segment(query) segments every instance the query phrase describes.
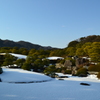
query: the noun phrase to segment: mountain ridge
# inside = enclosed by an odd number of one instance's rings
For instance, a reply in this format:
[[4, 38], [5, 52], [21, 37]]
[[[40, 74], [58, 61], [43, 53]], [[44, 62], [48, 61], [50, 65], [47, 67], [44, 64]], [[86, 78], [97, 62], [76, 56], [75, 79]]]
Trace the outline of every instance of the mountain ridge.
[[7, 40], [9, 39], [4, 40], [0, 39], [0, 47], [14, 47], [25, 48], [29, 49], [29, 50], [34, 48], [34, 49], [38, 50], [42, 49], [47, 50], [54, 49], [58, 49], [60, 48], [56, 48], [49, 46], [42, 46], [38, 44], [34, 44], [30, 42], [24, 41], [21, 40], [21, 41], [16, 42], [12, 40]]

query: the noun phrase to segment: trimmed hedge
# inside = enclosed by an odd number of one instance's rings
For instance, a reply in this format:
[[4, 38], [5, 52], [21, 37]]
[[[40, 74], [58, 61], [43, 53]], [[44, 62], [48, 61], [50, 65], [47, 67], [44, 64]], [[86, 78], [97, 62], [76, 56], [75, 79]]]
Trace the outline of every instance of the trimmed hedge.
[[86, 68], [81, 68], [79, 69], [78, 70], [76, 75], [78, 76], [81, 75], [87, 75], [88, 73]]
[[100, 64], [96, 65], [93, 65], [89, 66], [88, 70], [91, 71], [93, 71], [100, 72]]

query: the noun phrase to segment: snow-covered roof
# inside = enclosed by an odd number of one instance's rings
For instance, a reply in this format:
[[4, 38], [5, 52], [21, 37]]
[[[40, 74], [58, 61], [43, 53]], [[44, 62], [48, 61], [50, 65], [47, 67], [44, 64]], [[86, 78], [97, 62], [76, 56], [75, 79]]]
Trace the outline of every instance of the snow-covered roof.
[[47, 57], [46, 59], [52, 60], [63, 59], [65, 58], [61, 57], [58, 57], [55, 56], [51, 57]]

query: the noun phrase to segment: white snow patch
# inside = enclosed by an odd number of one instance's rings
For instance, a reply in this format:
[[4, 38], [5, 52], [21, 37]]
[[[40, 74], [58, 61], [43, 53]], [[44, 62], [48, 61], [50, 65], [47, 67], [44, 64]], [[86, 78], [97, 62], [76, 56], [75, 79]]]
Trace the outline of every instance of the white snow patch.
[[[22, 84], [15, 84], [3, 82], [0, 82], [0, 100], [99, 100], [100, 98], [100, 94], [99, 96], [100, 90], [100, 81], [95, 77], [97, 76], [91, 75], [87, 77], [82, 78], [69, 75], [66, 75], [70, 77], [63, 80], [59, 80], [53, 79], [55, 80], [40, 83]], [[25, 82], [32, 80], [47, 80], [51, 79], [51, 78], [42, 74], [17, 69], [9, 69], [3, 68], [4, 72], [3, 74], [0, 74], [0, 78], [4, 81], [27, 81]], [[84, 86], [79, 84], [82, 82], [84, 82], [90, 84], [90, 86]], [[63, 75], [61, 74], [60, 74], [58, 75]]]
[[1, 78], [3, 82], [24, 82], [37, 81], [50, 80], [51, 78], [43, 74], [38, 73], [34, 72], [27, 71], [22, 69], [11, 69], [3, 68], [3, 72], [0, 76], [0, 78]]
[[26, 55], [16, 54], [12, 53], [8, 53], [16, 57], [18, 57], [18, 59], [26, 59], [28, 57]]
[[63, 59], [65, 58], [61, 57], [47, 57], [47, 59], [52, 60]]
[[[18, 58], [19, 59], [26, 59], [28, 57], [25, 55], [18, 54], [12, 53], [8, 53]], [[1, 55], [5, 55], [7, 53], [0, 53]]]

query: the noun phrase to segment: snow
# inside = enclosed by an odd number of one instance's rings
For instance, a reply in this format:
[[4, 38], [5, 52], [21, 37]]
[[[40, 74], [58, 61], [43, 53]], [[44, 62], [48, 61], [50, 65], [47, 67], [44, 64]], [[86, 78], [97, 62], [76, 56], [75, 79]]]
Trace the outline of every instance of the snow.
[[34, 72], [26, 71], [22, 69], [11, 69], [3, 68], [3, 72], [0, 76], [3, 82], [13, 82], [11, 83], [18, 82], [28, 82], [35, 81], [33, 82], [37, 81], [41, 81], [50, 80], [51, 78], [47, 76], [46, 76], [43, 74], [38, 73]]
[[[99, 96], [100, 90], [100, 80], [97, 79], [95, 75], [91, 75], [87, 77], [79, 77], [68, 75], [66, 75], [70, 78], [64, 78], [64, 80], [53, 79], [43, 74], [32, 72], [27, 71], [20, 69], [11, 69], [3, 68], [4, 73], [2, 74], [0, 74], [0, 78], [2, 79], [2, 82], [0, 82], [0, 100], [100, 100], [100, 94]], [[38, 81], [42, 81], [44, 80], [48, 80], [46, 82], [30, 83], [18, 84], [12, 83], [8, 83], [11, 82], [19, 82]], [[81, 82], [84, 82], [90, 84], [90, 86], [88, 86], [80, 85]], [[56, 73], [62, 76], [64, 74], [58, 73]]]
[[[26, 59], [28, 57], [25, 55], [18, 54], [12, 53], [8, 53], [11, 54], [13, 56], [17, 57], [19, 59]], [[7, 53], [0, 53], [1, 55], [5, 55]]]
[[52, 60], [63, 59], [65, 58], [61, 57], [47, 57], [47, 59]]
[[26, 55], [16, 54], [12, 53], [8, 53], [16, 57], [18, 57], [18, 59], [26, 59], [28, 57]]

